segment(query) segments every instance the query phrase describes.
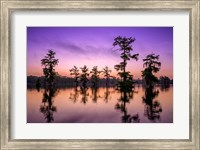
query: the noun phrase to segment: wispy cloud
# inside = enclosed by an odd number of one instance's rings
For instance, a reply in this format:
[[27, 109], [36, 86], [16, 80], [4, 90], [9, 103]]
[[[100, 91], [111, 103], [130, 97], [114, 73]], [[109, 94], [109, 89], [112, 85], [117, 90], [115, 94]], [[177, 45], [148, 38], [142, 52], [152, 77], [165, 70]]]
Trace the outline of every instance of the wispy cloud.
[[58, 41], [56, 42], [55, 43], [56, 47], [59, 49], [63, 50], [67, 52], [73, 53], [77, 53], [81, 54], [86, 52], [85, 49], [84, 49], [81, 47], [73, 43], [69, 42]]

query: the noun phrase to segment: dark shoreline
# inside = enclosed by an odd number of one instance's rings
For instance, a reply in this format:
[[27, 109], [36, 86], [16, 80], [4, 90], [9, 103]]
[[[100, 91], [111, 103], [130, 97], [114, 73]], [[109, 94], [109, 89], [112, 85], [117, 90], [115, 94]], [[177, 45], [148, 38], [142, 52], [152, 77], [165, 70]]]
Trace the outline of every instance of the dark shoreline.
[[[55, 87], [58, 88], [71, 88], [76, 87], [74, 81], [75, 81], [74, 78], [62, 76], [57, 76], [55, 79]], [[44, 83], [45, 79], [44, 76], [39, 77], [37, 76], [27, 76], [27, 88], [30, 89], [36, 88], [36, 84], [37, 80], [39, 80], [41, 85], [39, 86], [42, 88], [44, 88], [45, 82]], [[115, 87], [117, 82], [117, 79], [115, 78], [112, 78], [108, 79], [108, 85], [107, 87]], [[173, 85], [173, 80], [171, 80], [164, 84], [163, 81], [159, 80], [159, 83], [155, 85], [157, 86], [160, 85], [158, 86], [168, 87], [169, 85]], [[106, 87], [106, 83], [106, 79], [99, 79], [99, 82], [98, 87]], [[144, 81], [139, 79], [135, 79], [134, 82], [135, 82], [135, 86], [139, 85], [144, 86]], [[92, 85], [90, 79], [87, 85], [89, 87], [93, 86]]]

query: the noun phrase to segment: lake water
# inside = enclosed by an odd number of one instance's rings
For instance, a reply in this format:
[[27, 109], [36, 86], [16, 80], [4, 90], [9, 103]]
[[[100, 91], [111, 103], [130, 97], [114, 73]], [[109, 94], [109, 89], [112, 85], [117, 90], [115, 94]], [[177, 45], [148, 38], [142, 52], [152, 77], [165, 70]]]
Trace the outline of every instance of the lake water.
[[48, 122], [55, 123], [120, 123], [124, 122], [131, 123], [173, 123], [173, 86], [166, 88], [161, 87], [157, 85], [154, 89], [148, 90], [142, 87], [142, 85], [136, 85], [134, 92], [130, 94], [117, 92], [117, 90], [111, 87], [110, 88], [102, 87], [95, 89], [87, 88], [89, 89], [82, 90], [79, 88], [63, 88], [53, 92], [53, 94], [48, 92], [43, 89], [38, 90], [36, 89], [27, 89], [27, 123], [44, 123]]

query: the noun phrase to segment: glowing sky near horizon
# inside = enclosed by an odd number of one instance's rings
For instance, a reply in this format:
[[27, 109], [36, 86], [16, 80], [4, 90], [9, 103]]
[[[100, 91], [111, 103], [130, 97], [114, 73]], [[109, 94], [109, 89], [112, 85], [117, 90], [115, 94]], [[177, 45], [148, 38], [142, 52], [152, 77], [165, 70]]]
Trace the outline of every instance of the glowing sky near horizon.
[[141, 78], [141, 72], [144, 68], [142, 58], [143, 60], [147, 54], [154, 53], [160, 55], [161, 67], [160, 71], [155, 76], [167, 76], [173, 79], [173, 27], [27, 27], [27, 75], [39, 76], [43, 75], [42, 71], [41, 60], [51, 48], [53, 50], [56, 52], [56, 58], [59, 59], [59, 64], [55, 68], [57, 72], [61, 75], [70, 77], [69, 68], [70, 70], [73, 66], [82, 67], [86, 64], [91, 71], [93, 66], [97, 66], [100, 71], [103, 67], [108, 66], [112, 71], [112, 75], [116, 77], [116, 72], [114, 69], [114, 65], [118, 64], [121, 60], [120, 56], [120, 52], [116, 50], [118, 48], [113, 46], [114, 38], [118, 36], [127, 37], [133, 37], [137, 40], [132, 44], [133, 49], [132, 54], [139, 53], [139, 61], [132, 60], [128, 61], [127, 70], [131, 72], [134, 76], [134, 78]]

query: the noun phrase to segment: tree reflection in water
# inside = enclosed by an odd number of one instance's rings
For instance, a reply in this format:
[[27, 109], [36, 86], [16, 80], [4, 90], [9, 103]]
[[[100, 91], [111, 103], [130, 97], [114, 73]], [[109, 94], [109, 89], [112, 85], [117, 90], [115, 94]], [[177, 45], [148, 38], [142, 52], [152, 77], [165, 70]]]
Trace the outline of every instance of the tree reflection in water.
[[88, 100], [89, 95], [88, 90], [88, 88], [82, 88], [82, 86], [80, 92], [82, 96], [81, 101], [83, 104], [86, 104]]
[[[159, 96], [159, 92], [156, 88], [152, 87], [150, 88], [146, 87], [142, 99], [144, 110], [144, 117], [141, 118], [141, 114], [137, 113], [137, 108], [136, 108], [134, 113], [132, 109], [133, 108], [134, 108], [131, 103], [133, 103], [135, 94], [140, 92], [134, 89], [128, 91], [121, 89], [122, 90], [117, 90], [113, 88], [108, 87], [106, 88], [101, 88], [97, 89], [93, 88], [75, 88], [71, 89], [70, 97], [69, 95], [68, 99], [72, 100], [75, 103], [82, 103], [82, 105], [85, 105], [92, 102], [95, 103], [104, 102], [104, 104], [111, 105], [113, 101], [108, 103], [108, 100], [112, 97], [118, 96], [118, 98], [113, 98], [118, 101], [111, 107], [120, 112], [120, 113], [118, 117], [122, 123], [136, 123], [143, 122], [143, 118], [147, 118], [149, 121], [147, 122], [160, 122], [162, 110], [162, 108], [160, 102], [155, 98]], [[43, 95], [42, 102], [40, 106], [40, 111], [44, 116], [45, 123], [46, 122], [50, 122], [48, 123], [54, 122], [55, 117], [54, 113], [57, 111], [57, 107], [54, 104], [54, 100], [59, 91], [58, 90], [54, 88], [49, 88], [51, 89], [45, 89], [41, 91], [43, 91]], [[130, 104], [133, 107], [129, 107]], [[96, 106], [95, 104], [94, 107]]]
[[73, 92], [70, 93], [69, 99], [73, 101], [75, 104], [79, 99], [80, 94], [82, 96], [81, 99], [80, 99], [83, 104], [86, 104], [88, 102], [89, 96], [88, 88], [79, 87], [81, 88], [79, 90], [76, 86], [73, 91]]
[[111, 100], [110, 96], [110, 92], [111, 93], [109, 90], [108, 86], [106, 86], [106, 89], [104, 93], [104, 101], [107, 103], [110, 98]]
[[160, 89], [162, 90], [160, 91], [165, 91], [165, 92], [169, 91], [170, 85], [171, 84], [161, 84]]
[[148, 87], [150, 88], [146, 88], [145, 91], [145, 95], [143, 98], [142, 96], [143, 102], [145, 105], [144, 115], [148, 117], [148, 119], [153, 121], [155, 122], [157, 118], [159, 121], [160, 117], [160, 113], [162, 112], [162, 108], [160, 102], [156, 101], [153, 100], [158, 96], [159, 92], [158, 90], [154, 90], [154, 88], [152, 87]]
[[[100, 94], [99, 90], [103, 90], [101, 89], [92, 87], [90, 88], [80, 88], [75, 87], [70, 94], [69, 99], [73, 100], [74, 104], [75, 103], [79, 100], [84, 104], [85, 104], [90, 100], [91, 100], [95, 103], [97, 103], [98, 99], [102, 99], [106, 104], [110, 98], [110, 94], [113, 93], [119, 92], [120, 96], [116, 105], [115, 104], [115, 109], [120, 111], [122, 114], [121, 118], [121, 122], [126, 123], [138, 123], [140, 122], [140, 118], [138, 113], [132, 114], [128, 113], [127, 105], [131, 102], [130, 101], [134, 99], [134, 94], [138, 93], [139, 92], [134, 90], [136, 89], [129, 90], [125, 89], [115, 89], [112, 91], [109, 86], [105, 88], [103, 95], [100, 95]], [[146, 87], [144, 96], [142, 98], [145, 107], [144, 114], [148, 119], [155, 122], [160, 119], [160, 113], [162, 112], [162, 108], [160, 102], [154, 100], [159, 94], [159, 90], [155, 90], [153, 86], [149, 87]], [[52, 100], [51, 100], [54, 95], [50, 89], [49, 94], [45, 89], [44, 98], [43, 97], [44, 106], [40, 108], [45, 115], [46, 113], [46, 117], [48, 121], [52, 121], [54, 117], [51, 117], [53, 113], [56, 109], [52, 104]], [[45, 105], [45, 102], [49, 102], [48, 106]], [[91, 93], [88, 91], [91, 90]]]
[[101, 97], [99, 94], [99, 88], [97, 87], [92, 87], [92, 93], [91, 97], [93, 102], [96, 103], [97, 103], [98, 98], [102, 98]]
[[71, 91], [69, 99], [73, 101], [75, 104], [78, 100], [79, 96], [79, 91], [77, 87], [75, 87], [73, 91], [75, 92], [72, 93]]
[[55, 89], [51, 87], [52, 88], [46, 89], [44, 91], [43, 96], [42, 103], [40, 107], [40, 112], [43, 113], [45, 118], [46, 122], [50, 123], [54, 121], [53, 113], [57, 111], [56, 105], [55, 107], [53, 104], [53, 99], [56, 95], [58, 91], [58, 90]]
[[[72, 90], [74, 91], [70, 93], [69, 99], [73, 101], [75, 104], [79, 99], [80, 94], [82, 96], [81, 101], [85, 104], [87, 103], [88, 99], [88, 98], [92, 100], [95, 103], [97, 103], [98, 99], [99, 99], [103, 98], [106, 103], [107, 103], [110, 98], [111, 100], [111, 98], [110, 94], [113, 93], [115, 93], [115, 91], [110, 91], [110, 89], [109, 88], [111, 87], [106, 87], [105, 90], [104, 95], [102, 96], [100, 95], [99, 90], [102, 90], [98, 88], [100, 87], [83, 88], [80, 88], [80, 89], [76, 87]], [[89, 91], [90, 88], [91, 90], [91, 96], [88, 91]]]
[[138, 113], [133, 115], [129, 114], [128, 113], [126, 105], [126, 103], [128, 103], [131, 101], [129, 100], [133, 98], [133, 91], [129, 92], [124, 91], [120, 93], [122, 94], [121, 95], [118, 103], [116, 104], [115, 109], [120, 110], [123, 114], [122, 118], [121, 118], [123, 123], [138, 123], [140, 122], [139, 115]]

